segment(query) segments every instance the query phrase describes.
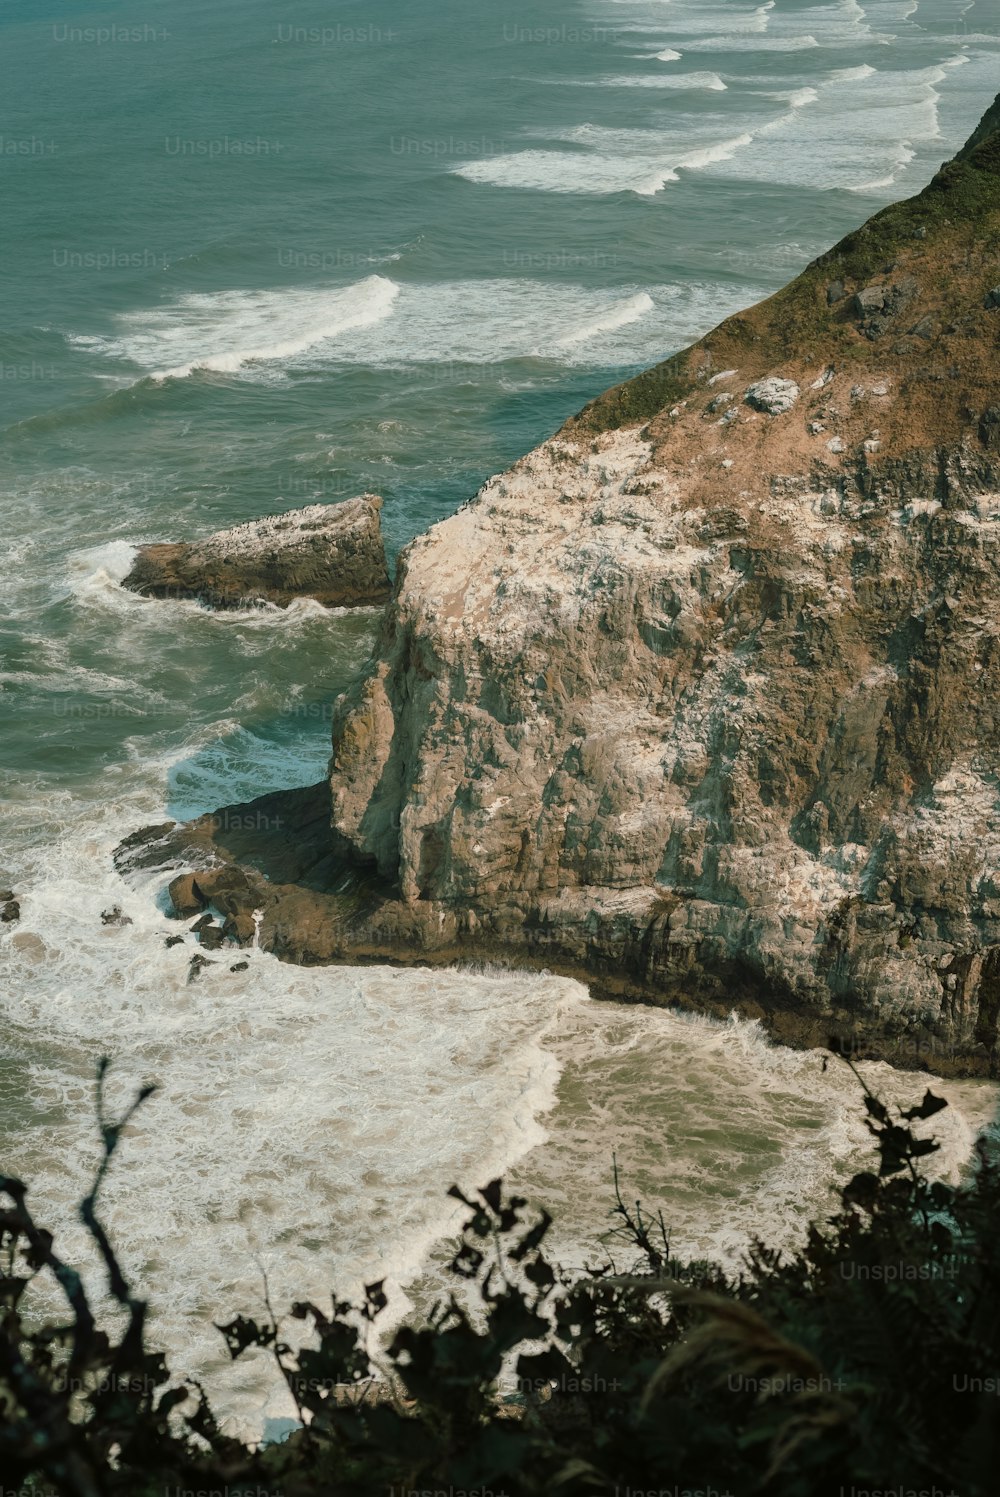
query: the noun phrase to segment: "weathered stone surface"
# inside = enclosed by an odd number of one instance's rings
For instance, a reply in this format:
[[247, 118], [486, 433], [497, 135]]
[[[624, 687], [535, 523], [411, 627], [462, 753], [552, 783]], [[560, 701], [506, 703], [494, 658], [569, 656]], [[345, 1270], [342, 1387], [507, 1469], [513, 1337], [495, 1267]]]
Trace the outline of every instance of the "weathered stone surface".
[[21, 911], [19, 902], [15, 899], [10, 899], [5, 902], [0, 910], [0, 922], [7, 924], [11, 924], [17, 922], [20, 918]]
[[240, 869], [229, 867], [217, 867], [199, 873], [197, 880], [198, 889], [206, 901], [225, 915], [232, 915], [238, 912], [249, 887], [247, 875]]
[[[204, 910], [206, 901], [199, 888], [193, 874], [184, 874], [174, 879], [169, 885], [168, 894], [175, 916], [179, 918], [186, 918]], [[163, 828], [157, 828], [158, 832]]]
[[248, 523], [192, 543], [142, 546], [123, 585], [146, 596], [161, 598], [194, 598], [219, 609], [266, 602], [285, 607], [296, 598], [313, 598], [327, 606], [357, 606], [385, 602], [390, 590], [380, 523], [381, 498], [369, 495], [332, 505], [317, 505]]
[[863, 289], [855, 294], [852, 305], [856, 315], [864, 316], [881, 311], [885, 305], [887, 296], [885, 288], [881, 286], [871, 286]]
[[791, 410], [799, 398], [800, 392], [799, 386], [792, 380], [771, 376], [753, 384], [746, 390], [744, 398], [747, 404], [757, 410], [773, 415], [783, 414]]
[[247, 912], [238, 912], [227, 917], [223, 926], [223, 933], [226, 938], [241, 946], [251, 946], [255, 940], [257, 929], [256, 923], [251, 913]]

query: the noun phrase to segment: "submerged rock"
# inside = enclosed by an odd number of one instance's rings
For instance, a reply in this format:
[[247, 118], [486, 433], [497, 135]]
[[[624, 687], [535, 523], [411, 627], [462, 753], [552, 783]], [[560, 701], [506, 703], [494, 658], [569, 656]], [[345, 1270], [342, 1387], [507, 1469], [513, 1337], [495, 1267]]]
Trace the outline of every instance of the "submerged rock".
[[116, 905], [111, 908], [102, 912], [101, 919], [103, 925], [114, 927], [125, 927], [133, 924], [132, 919], [122, 911], [120, 906]]
[[194, 598], [214, 608], [232, 608], [264, 603], [286, 606], [297, 598], [311, 598], [327, 606], [356, 606], [382, 603], [391, 595], [380, 522], [382, 500], [376, 496], [367, 495], [337, 504], [317, 505], [247, 523], [194, 542], [141, 546], [124, 586], [143, 595], [163, 599]]
[[20, 904], [16, 898], [10, 898], [5, 901], [0, 909], [0, 922], [8, 924], [17, 922], [20, 918], [21, 911]]

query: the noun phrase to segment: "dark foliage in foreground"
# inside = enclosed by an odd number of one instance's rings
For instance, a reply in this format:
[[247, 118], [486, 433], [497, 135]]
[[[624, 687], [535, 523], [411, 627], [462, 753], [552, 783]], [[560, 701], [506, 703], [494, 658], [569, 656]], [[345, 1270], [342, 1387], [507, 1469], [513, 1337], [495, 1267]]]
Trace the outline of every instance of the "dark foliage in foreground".
[[[144, 1303], [133, 1296], [97, 1217], [97, 1196], [129, 1115], [114, 1124], [103, 1115], [103, 1066], [97, 1091], [105, 1159], [80, 1213], [99, 1247], [126, 1329], [112, 1337], [97, 1324], [79, 1278], [32, 1216], [23, 1183], [0, 1177], [0, 1468], [6, 1488], [75, 1494], [274, 1493], [368, 1497], [408, 1492], [522, 1494], [717, 1494], [810, 1497], [882, 1491], [984, 1497], [997, 1491], [1000, 1449], [1000, 1173], [982, 1149], [972, 1179], [959, 1189], [926, 1182], [919, 1165], [936, 1148], [912, 1127], [946, 1105], [932, 1094], [897, 1118], [867, 1090], [863, 1098], [876, 1152], [873, 1170], [850, 1181], [835, 1217], [811, 1229], [805, 1250], [788, 1262], [759, 1246], [744, 1277], [734, 1284], [709, 1265], [676, 1262], [663, 1221], [616, 1197], [616, 1231], [635, 1267], [567, 1277], [549, 1264], [542, 1249], [549, 1222], [493, 1183], [467, 1201], [469, 1217], [452, 1266], [457, 1291], [422, 1328], [399, 1328], [387, 1351], [369, 1351], [385, 1302], [380, 1285], [370, 1286], [363, 1306], [297, 1304], [290, 1312], [312, 1334], [298, 1353], [283, 1342], [280, 1324], [242, 1319], [220, 1328], [234, 1359], [251, 1351], [276, 1359], [306, 1427], [283, 1445], [251, 1450], [221, 1433], [200, 1388], [172, 1384], [162, 1358], [144, 1348]], [[68, 1304], [66, 1323], [36, 1329], [20, 1311], [26, 1288], [39, 1273], [54, 1276]], [[495, 1392], [502, 1361], [528, 1340], [536, 1345], [516, 1360], [521, 1395], [506, 1399]], [[382, 1381], [370, 1385], [374, 1357]]]

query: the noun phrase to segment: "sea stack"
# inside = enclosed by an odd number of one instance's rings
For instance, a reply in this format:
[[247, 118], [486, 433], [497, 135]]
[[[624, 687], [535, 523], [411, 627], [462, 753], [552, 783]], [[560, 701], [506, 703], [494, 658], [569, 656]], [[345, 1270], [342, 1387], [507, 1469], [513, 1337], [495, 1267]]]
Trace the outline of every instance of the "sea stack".
[[154, 544], [141, 547], [123, 586], [145, 596], [162, 599], [195, 599], [212, 608], [226, 609], [268, 603], [284, 607], [297, 598], [311, 598], [330, 608], [383, 604], [391, 594], [381, 528], [381, 498], [367, 494], [335, 505], [319, 504], [245, 523], [193, 543]]

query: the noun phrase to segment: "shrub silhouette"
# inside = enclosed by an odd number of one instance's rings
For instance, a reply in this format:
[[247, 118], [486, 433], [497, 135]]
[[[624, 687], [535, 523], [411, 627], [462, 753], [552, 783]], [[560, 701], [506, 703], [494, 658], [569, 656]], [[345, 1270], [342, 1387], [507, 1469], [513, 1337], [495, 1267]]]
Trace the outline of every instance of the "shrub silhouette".
[[[290, 1347], [269, 1301], [265, 1321], [241, 1317], [219, 1328], [234, 1359], [261, 1348], [273, 1358], [298, 1408], [302, 1427], [285, 1443], [256, 1449], [224, 1435], [196, 1382], [173, 1383], [163, 1357], [144, 1346], [145, 1303], [132, 1293], [98, 1217], [99, 1193], [123, 1130], [154, 1089], [146, 1088], [117, 1123], [104, 1113], [105, 1061], [97, 1077], [97, 1114], [105, 1153], [80, 1213], [100, 1252], [125, 1328], [115, 1335], [100, 1327], [77, 1272], [58, 1255], [51, 1235], [36, 1223], [20, 1180], [0, 1179], [0, 1460], [7, 1487], [85, 1497], [207, 1492], [365, 1497], [420, 1492], [540, 1497], [649, 1492], [745, 1497], [838, 1497], [878, 1490], [978, 1497], [996, 1492], [1000, 1447], [1000, 1173], [982, 1144], [968, 1179], [958, 1187], [928, 1181], [920, 1167], [937, 1145], [914, 1130], [947, 1104], [931, 1093], [896, 1116], [861, 1083], [876, 1158], [844, 1188], [836, 1215], [811, 1227], [803, 1250], [786, 1258], [757, 1242], [744, 1273], [733, 1279], [711, 1264], [677, 1261], [664, 1220], [624, 1201], [615, 1168], [614, 1236], [629, 1260], [570, 1276], [551, 1264], [543, 1251], [551, 1219], [493, 1182], [462, 1200], [470, 1212], [449, 1268], [456, 1284], [423, 1325], [401, 1325], [381, 1351], [375, 1333], [386, 1302], [382, 1284], [370, 1284], [361, 1305], [297, 1303], [288, 1312], [309, 1333], [302, 1349]], [[53, 1277], [66, 1301], [66, 1323], [36, 1326], [21, 1313], [26, 1289], [39, 1274]], [[516, 1366], [518, 1394], [497, 1392], [502, 1370]]]

